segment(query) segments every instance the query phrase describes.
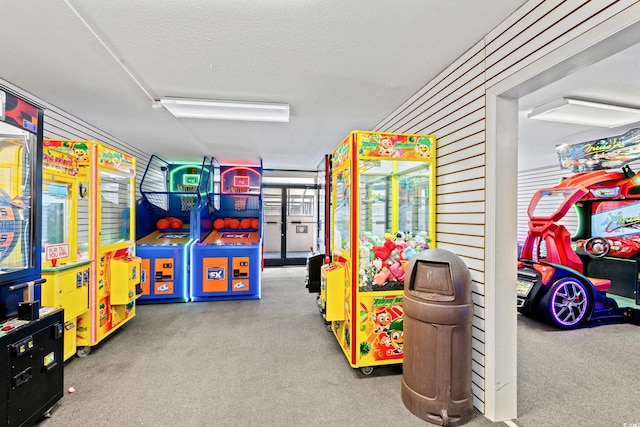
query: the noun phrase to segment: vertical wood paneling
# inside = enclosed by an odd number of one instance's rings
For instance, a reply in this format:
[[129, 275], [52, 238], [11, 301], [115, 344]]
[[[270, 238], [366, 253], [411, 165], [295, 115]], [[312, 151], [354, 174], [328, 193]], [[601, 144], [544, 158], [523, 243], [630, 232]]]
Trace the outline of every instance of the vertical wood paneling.
[[508, 28], [501, 25], [500, 30], [492, 32], [486, 37], [487, 49], [487, 86], [490, 86], [522, 69], [533, 62], [542, 57], [637, 2], [637, 0], [599, 1], [556, 1], [533, 2], [538, 5], [528, 14]]
[[[409, 99], [378, 124], [374, 129], [380, 131], [435, 134], [437, 138], [436, 245], [459, 254], [471, 270], [473, 280], [474, 310], [473, 394], [475, 407], [484, 413], [485, 406], [485, 334], [495, 335], [497, 331], [484, 331], [484, 316], [485, 262], [493, 255], [484, 253], [486, 214], [485, 198], [486, 172], [484, 167], [486, 163], [486, 97], [485, 88], [517, 72], [529, 64], [629, 6], [634, 1], [593, 1], [531, 0], [524, 5]], [[526, 209], [531, 196], [541, 186], [554, 186], [565, 173], [557, 166], [531, 171], [523, 171], [518, 179], [520, 193], [518, 199], [518, 241], [525, 238], [527, 227]], [[568, 216], [563, 222], [570, 229], [575, 229], [575, 217]]]

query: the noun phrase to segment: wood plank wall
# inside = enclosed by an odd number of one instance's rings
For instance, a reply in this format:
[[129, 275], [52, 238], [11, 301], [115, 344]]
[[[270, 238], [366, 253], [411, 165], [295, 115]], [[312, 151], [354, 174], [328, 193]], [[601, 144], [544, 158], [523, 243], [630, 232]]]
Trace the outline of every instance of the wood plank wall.
[[[486, 139], [485, 90], [515, 73], [637, 2], [632, 0], [611, 1], [607, 0], [591, 1], [531, 0], [518, 10], [377, 125], [375, 131], [433, 134], [437, 135], [436, 238], [437, 247], [447, 249], [461, 256], [471, 271], [474, 308], [472, 386], [475, 407], [484, 414], [485, 406], [485, 325], [485, 285], [485, 263], [488, 257], [485, 253]], [[543, 170], [529, 175], [529, 180], [536, 180]], [[556, 176], [548, 175], [551, 182], [557, 183]]]

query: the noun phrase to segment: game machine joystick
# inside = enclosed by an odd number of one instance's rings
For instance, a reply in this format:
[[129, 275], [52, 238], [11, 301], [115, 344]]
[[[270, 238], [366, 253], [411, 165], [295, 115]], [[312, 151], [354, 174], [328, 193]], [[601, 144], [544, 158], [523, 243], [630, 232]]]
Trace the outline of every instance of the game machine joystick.
[[207, 187], [207, 198], [208, 210], [200, 212], [197, 235], [198, 239], [192, 248], [191, 273], [192, 284], [191, 297], [195, 301], [234, 299], [257, 299], [261, 297], [262, 243], [262, 163], [234, 164], [222, 165], [212, 159], [211, 175], [214, 184]]
[[134, 194], [135, 176], [135, 158], [128, 154], [108, 146], [98, 141], [80, 140], [57, 140], [47, 139], [44, 144], [51, 149], [73, 155], [78, 165], [79, 213], [88, 212], [86, 221], [79, 220], [77, 232], [79, 252], [88, 252], [88, 259], [93, 261], [89, 277], [89, 310], [78, 317], [76, 329], [77, 349], [76, 354], [80, 357], [87, 356], [92, 348], [135, 316], [136, 300], [142, 292], [140, 285], [141, 259], [135, 256], [135, 242], [133, 232], [135, 228]]
[[435, 136], [354, 131], [332, 152], [330, 196], [331, 200], [330, 235], [331, 261], [321, 267], [319, 306], [325, 320], [341, 346], [351, 366], [359, 368], [365, 374], [371, 374], [374, 366], [403, 363], [403, 299], [405, 270], [409, 260], [435, 240]]
[[205, 198], [207, 183], [213, 182], [209, 179], [210, 161], [206, 156], [200, 164], [170, 163], [153, 154], [150, 159], [140, 184], [142, 198], [137, 201], [136, 218], [136, 253], [142, 260], [142, 269], [141, 280], [142, 294], [137, 303], [154, 303], [187, 302], [190, 298], [190, 284], [188, 271], [191, 247], [195, 239], [195, 235], [197, 212]]
[[48, 414], [53, 406], [63, 395], [63, 336], [64, 314], [62, 309], [41, 304], [41, 249], [42, 185], [41, 174], [42, 162], [43, 110], [12, 91], [0, 85], [0, 388], [3, 392], [0, 402], [0, 425], [33, 425], [44, 415]]
[[77, 162], [75, 156], [58, 151], [45, 144], [43, 156], [42, 237], [43, 248], [42, 275], [46, 280], [42, 287], [42, 303], [47, 306], [64, 308], [64, 359], [66, 360], [75, 355], [77, 350], [76, 339], [78, 318], [89, 310], [89, 282], [93, 260], [89, 259], [88, 245], [78, 245], [78, 224], [88, 224], [87, 210], [80, 219], [78, 206], [82, 195], [79, 190]]

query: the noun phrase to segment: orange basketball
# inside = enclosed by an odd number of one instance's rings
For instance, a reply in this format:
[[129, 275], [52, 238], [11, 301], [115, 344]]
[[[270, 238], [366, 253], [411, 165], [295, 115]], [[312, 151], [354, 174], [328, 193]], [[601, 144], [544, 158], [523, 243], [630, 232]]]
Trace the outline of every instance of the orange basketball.
[[225, 221], [222, 219], [216, 219], [213, 224], [214, 229], [218, 230], [224, 228], [225, 228]]
[[244, 229], [249, 228], [250, 228], [251, 224], [251, 221], [248, 219], [242, 219], [240, 222], [240, 228]]
[[259, 227], [259, 220], [257, 219], [252, 219], [251, 218], [250, 223], [251, 228], [258, 229]]
[[161, 219], [157, 221], [156, 225], [158, 229], [165, 229], [169, 227], [169, 221], [166, 219]]
[[231, 219], [229, 222], [229, 228], [236, 229], [240, 227], [240, 221], [236, 219]]
[[170, 221], [170, 227], [174, 229], [178, 229], [182, 228], [183, 224], [184, 223], [180, 220], [178, 219], [174, 219]]
[[227, 228], [230, 228], [230, 223], [232, 219], [230, 218], [226, 218], [224, 219], [225, 223], [225, 227]]

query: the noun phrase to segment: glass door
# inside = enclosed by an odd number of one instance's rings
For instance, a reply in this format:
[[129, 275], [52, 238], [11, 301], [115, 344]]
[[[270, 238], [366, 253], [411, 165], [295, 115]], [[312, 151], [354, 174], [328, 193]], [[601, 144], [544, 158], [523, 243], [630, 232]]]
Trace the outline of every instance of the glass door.
[[265, 184], [263, 192], [264, 252], [265, 266], [305, 265], [307, 255], [316, 244], [318, 222], [317, 217], [317, 190], [314, 185], [308, 186], [269, 186]]
[[269, 188], [265, 185], [263, 189], [263, 241], [265, 266], [280, 266], [284, 265], [284, 257], [282, 253], [283, 227], [283, 188]]

